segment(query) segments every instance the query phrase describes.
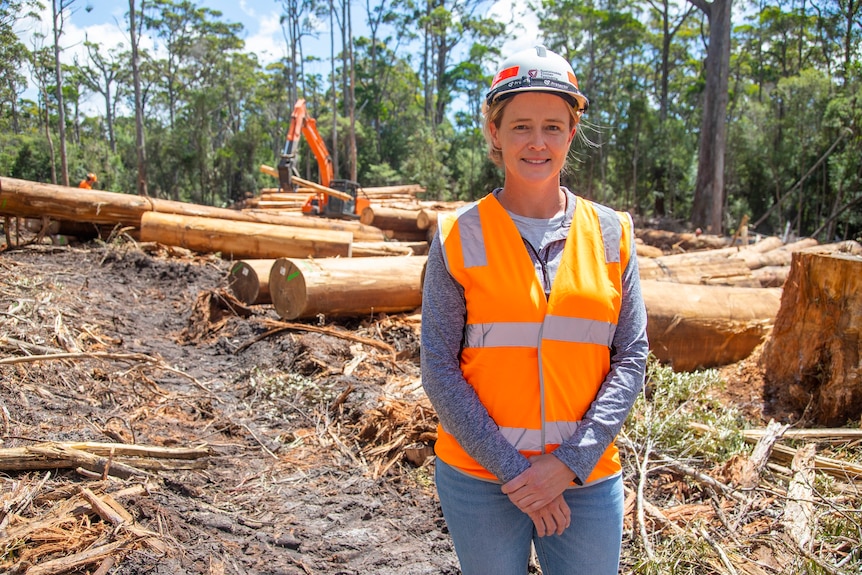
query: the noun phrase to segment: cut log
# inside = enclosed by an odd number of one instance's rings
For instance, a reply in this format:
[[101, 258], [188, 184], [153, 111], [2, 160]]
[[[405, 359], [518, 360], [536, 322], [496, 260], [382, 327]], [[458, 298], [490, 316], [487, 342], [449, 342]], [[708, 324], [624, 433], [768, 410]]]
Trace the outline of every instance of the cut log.
[[677, 233], [668, 231], [652, 229], [636, 229], [636, 236], [643, 240], [645, 244], [661, 248], [664, 252], [673, 252], [722, 248], [728, 245], [729, 239], [720, 236], [690, 233]]
[[789, 265], [793, 254], [798, 251], [818, 245], [818, 241], [812, 238], [804, 238], [795, 242], [781, 246], [775, 249], [761, 252], [761, 253], [751, 250], [740, 250], [734, 257], [744, 260], [750, 269], [756, 269], [768, 266]]
[[427, 242], [406, 243], [396, 242], [354, 242], [351, 247], [352, 251], [352, 257], [366, 257], [426, 255], [427, 249], [424, 250], [425, 253], [420, 253], [421, 250], [416, 247], [419, 243], [423, 244], [427, 247]]
[[269, 288], [269, 278], [271, 269], [276, 259], [250, 259], [236, 262], [231, 268], [228, 281], [229, 287], [238, 300], [248, 305], [265, 304], [271, 303]]
[[299, 214], [282, 213], [276, 214], [268, 213], [264, 210], [249, 210], [242, 212], [246, 217], [245, 221], [250, 221], [320, 230], [326, 230], [350, 232], [353, 236], [354, 241], [360, 241], [369, 242], [386, 240], [383, 231], [378, 228], [362, 224], [357, 221], [332, 219]]
[[387, 239], [405, 242], [411, 242], [430, 241], [431, 235], [430, 237], [427, 230], [416, 230], [412, 231], [384, 229], [384, 235]]
[[636, 250], [637, 255], [643, 258], [655, 258], [663, 256], [664, 254], [661, 249], [653, 246], [649, 246], [645, 244], [639, 239], [637, 239], [635, 244]]
[[409, 210], [385, 207], [378, 205], [372, 205], [363, 209], [360, 218], [360, 222], [366, 225], [371, 225], [384, 231], [389, 230], [399, 232], [421, 232], [416, 221], [421, 210]]
[[362, 316], [378, 312], [400, 312], [412, 310], [421, 305], [421, 275], [427, 258], [423, 256], [403, 257], [377, 257], [342, 259], [338, 258], [318, 259], [277, 258], [270, 275], [270, 290], [272, 302], [281, 319], [313, 318], [320, 314], [332, 317]]
[[747, 246], [733, 246], [706, 250], [683, 252], [685, 253], [672, 254], [672, 257], [682, 260], [689, 258], [700, 258], [707, 254], [713, 257], [723, 256], [724, 257], [731, 257], [743, 254], [762, 254], [782, 247], [784, 244], [780, 238], [771, 236]]
[[241, 211], [112, 192], [81, 189], [0, 177], [0, 214], [39, 218], [45, 216], [64, 221], [84, 222], [94, 224], [118, 224], [140, 228], [142, 214], [152, 211], [170, 214], [216, 218], [224, 220], [243, 221], [308, 228], [350, 232], [357, 241], [384, 241], [384, 235], [380, 229], [347, 220], [335, 220], [290, 214], [278, 214], [255, 210]]
[[814, 248], [794, 254], [773, 332], [764, 345], [760, 361], [764, 368], [768, 391], [798, 410], [806, 410], [817, 424], [829, 426], [843, 425], [850, 421], [859, 422], [862, 411], [862, 257], [843, 253], [820, 253]]
[[4, 177], [0, 177], [0, 214], [36, 218], [47, 216], [56, 219], [103, 224], [118, 224], [139, 227], [141, 215], [145, 212], [154, 210], [151, 199], [140, 196], [46, 184]]
[[761, 287], [782, 287], [788, 277], [790, 268], [789, 266], [768, 266], [752, 270], [753, 277], [759, 281]]
[[730, 364], [748, 357], [755, 348], [762, 343], [774, 321], [779, 308], [781, 290], [777, 288], [752, 288], [725, 286], [690, 285], [644, 279], [641, 283], [648, 316], [648, 334], [650, 347], [657, 359], [672, 366], [676, 371], [687, 371]]
[[429, 209], [422, 208], [417, 215], [417, 228], [424, 230], [436, 225], [439, 212]]
[[372, 187], [363, 187], [363, 191], [368, 197], [375, 198], [415, 198], [416, 194], [424, 193], [427, 190], [422, 186], [418, 184], [404, 184], [402, 185]]
[[640, 279], [691, 284], [716, 285], [747, 287], [761, 287], [759, 280], [754, 277], [745, 262], [740, 259], [711, 255], [709, 251], [699, 252], [696, 258], [691, 257], [681, 258], [676, 255], [663, 256], [652, 258], [638, 257]]
[[143, 215], [141, 223], [141, 240], [158, 242], [163, 244], [182, 247], [201, 252], [221, 252], [224, 257], [238, 259], [263, 259], [283, 257], [315, 257], [350, 256], [352, 235], [348, 232], [321, 230], [225, 220], [210, 218], [148, 212]]

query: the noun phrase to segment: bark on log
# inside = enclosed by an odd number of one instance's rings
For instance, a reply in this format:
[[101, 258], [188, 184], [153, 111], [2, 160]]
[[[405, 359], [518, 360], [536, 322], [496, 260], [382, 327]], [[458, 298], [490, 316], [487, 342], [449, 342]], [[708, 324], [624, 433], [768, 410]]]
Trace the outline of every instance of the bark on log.
[[332, 317], [360, 316], [377, 312], [400, 312], [412, 310], [421, 305], [421, 273], [427, 258], [423, 256], [389, 257], [308, 259], [280, 258], [274, 263], [270, 276], [270, 291], [273, 304], [279, 316], [286, 320], [316, 317], [319, 313]]
[[645, 244], [640, 240], [636, 240], [635, 246], [637, 255], [643, 258], [655, 258], [662, 257], [664, 254], [661, 249], [653, 246], [649, 246]]
[[377, 228], [384, 230], [390, 230], [398, 232], [419, 232], [421, 231], [417, 224], [417, 217], [421, 210], [408, 210], [384, 207], [379, 205], [372, 205], [363, 209], [359, 219], [361, 223], [367, 225], [372, 225]]
[[419, 242], [424, 241], [428, 242], [434, 236], [429, 236], [428, 230], [403, 231], [395, 230], [388, 230], [384, 230], [384, 235], [387, 239], [405, 242]]
[[752, 274], [759, 282], [761, 287], [783, 287], [789, 274], [790, 266], [767, 266], [752, 270]]
[[386, 241], [382, 229], [362, 224], [357, 221], [333, 219], [307, 215], [283, 213], [278, 214], [268, 213], [264, 210], [249, 210], [242, 212], [247, 217], [246, 221], [250, 221], [320, 230], [326, 230], [350, 232], [353, 236], [354, 241]]
[[86, 222], [97, 224], [120, 224], [138, 227], [142, 213], [153, 210], [152, 200], [140, 196], [46, 184], [4, 177], [0, 177], [0, 214], [35, 218], [46, 216], [57, 219]]
[[413, 197], [417, 194], [425, 193], [426, 189], [422, 186], [418, 184], [406, 184], [402, 185], [385, 186], [373, 187], [363, 187], [363, 191], [369, 198]]
[[[363, 257], [401, 256], [420, 255], [427, 255], [427, 242], [417, 242], [413, 243], [405, 242], [354, 242], [352, 245], [352, 258]], [[420, 244], [425, 247], [420, 247]]]
[[671, 255], [652, 258], [638, 257], [640, 279], [656, 280], [688, 284], [717, 285], [748, 287], [761, 287], [759, 282], [752, 274], [745, 262], [739, 259], [711, 255], [709, 251], [698, 252], [698, 257], [679, 258], [675, 255]]
[[776, 288], [755, 288], [690, 285], [644, 279], [641, 283], [648, 316], [648, 334], [651, 350], [659, 360], [670, 365], [677, 371], [687, 371], [730, 364], [745, 358], [764, 340], [775, 319], [779, 307], [781, 290]]
[[705, 254], [709, 254], [714, 257], [722, 256], [725, 257], [730, 257], [742, 254], [762, 254], [782, 247], [784, 244], [780, 238], [771, 236], [747, 246], [734, 246], [705, 250], [693, 251], [669, 255], [667, 256], [683, 260], [690, 258], [702, 258]]
[[257, 223], [241, 222], [202, 217], [194, 217], [148, 212], [143, 215], [141, 223], [141, 240], [157, 242], [203, 252], [221, 252], [223, 256], [238, 259], [263, 259], [283, 257], [314, 257], [351, 256], [352, 233], [346, 232], [300, 228]]
[[104, 224], [118, 224], [140, 228], [142, 214], [153, 211], [163, 213], [309, 228], [351, 232], [357, 241], [381, 241], [385, 239], [382, 230], [356, 222], [287, 214], [275, 214], [270, 212], [253, 210], [235, 210], [113, 192], [81, 189], [0, 177], [0, 214], [37, 218], [47, 216], [57, 220]]
[[815, 248], [794, 254], [773, 332], [765, 344], [761, 358], [769, 391], [798, 410], [808, 409], [813, 421], [826, 426], [844, 425], [848, 421], [859, 422], [862, 411], [862, 256], [840, 253], [820, 253]]
[[250, 259], [236, 262], [230, 270], [228, 284], [236, 299], [248, 305], [267, 304], [271, 303], [269, 288], [269, 278], [271, 269], [276, 259]]
[[652, 229], [637, 229], [636, 236], [642, 239], [645, 244], [655, 246], [660, 248], [667, 252], [700, 250], [721, 248], [728, 245], [729, 239], [719, 236], [702, 234], [704, 235], [699, 235], [692, 233], [677, 233], [668, 231]]
[[750, 250], [741, 250], [734, 256], [745, 261], [749, 268], [753, 270], [768, 266], [785, 265], [789, 265], [793, 254], [804, 249], [817, 246], [818, 242], [812, 238], [804, 238], [795, 242], [781, 246], [773, 250], [764, 251], [760, 253]]

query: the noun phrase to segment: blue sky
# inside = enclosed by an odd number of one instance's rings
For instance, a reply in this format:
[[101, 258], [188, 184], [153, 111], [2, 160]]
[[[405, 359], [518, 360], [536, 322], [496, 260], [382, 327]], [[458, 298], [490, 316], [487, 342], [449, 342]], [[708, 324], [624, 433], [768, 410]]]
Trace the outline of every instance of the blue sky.
[[[87, 60], [83, 40], [98, 41], [105, 50], [121, 45], [128, 46], [128, 34], [124, 15], [128, 10], [128, 2], [115, 0], [76, 0], [68, 14], [60, 44], [65, 48], [62, 55], [63, 62], [72, 63], [76, 55], [80, 62]], [[286, 54], [284, 37], [279, 22], [281, 2], [274, 0], [196, 0], [196, 5], [220, 11], [226, 21], [243, 23], [242, 37], [247, 51], [256, 53], [262, 64], [277, 60]], [[41, 31], [46, 37], [42, 44], [48, 43], [52, 35], [51, 28], [50, 2], [44, 2], [47, 6], [42, 12], [42, 21], [19, 24], [17, 31], [28, 47], [33, 48], [34, 33]], [[519, 18], [520, 24], [529, 30], [512, 31], [517, 39], [505, 45], [505, 52], [528, 47], [535, 42], [535, 25], [529, 17]], [[330, 38], [328, 26], [323, 26], [316, 40], [306, 40], [306, 53], [317, 50], [324, 61], [321, 65], [324, 73], [328, 73], [329, 65], [325, 61], [329, 53]], [[509, 15], [520, 11], [525, 3], [520, 0], [496, 0], [488, 12]], [[364, 3], [356, 2], [354, 9], [354, 33], [360, 35], [364, 30], [360, 23], [364, 18]], [[153, 51], [153, 39], [145, 36], [141, 40], [142, 47]], [[31, 94], [25, 93], [24, 98], [34, 98]], [[100, 103], [94, 100], [94, 106]]]

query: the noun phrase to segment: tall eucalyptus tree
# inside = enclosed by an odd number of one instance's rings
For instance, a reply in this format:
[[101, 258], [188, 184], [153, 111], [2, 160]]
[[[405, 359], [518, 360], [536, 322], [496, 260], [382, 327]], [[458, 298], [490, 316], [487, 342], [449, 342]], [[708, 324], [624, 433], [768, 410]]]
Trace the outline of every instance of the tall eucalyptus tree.
[[421, 61], [425, 94], [425, 113], [433, 132], [441, 125], [453, 100], [457, 79], [452, 73], [459, 63], [467, 59], [470, 45], [476, 43], [497, 47], [506, 39], [504, 23], [488, 15], [487, 10], [491, 4], [486, 0], [425, 0], [423, 4], [413, 4], [413, 9], [422, 31], [423, 48]]
[[116, 152], [115, 120], [117, 103], [119, 99], [118, 91], [128, 83], [127, 64], [129, 60], [128, 53], [121, 52], [122, 47], [109, 48], [107, 53], [103, 53], [100, 45], [89, 41], [85, 41], [90, 65], [78, 65], [78, 69], [87, 88], [101, 95], [104, 100], [106, 115], [106, 124], [111, 151]]
[[[138, 12], [135, 0], [129, 0], [129, 9], [128, 16], [131, 54], [130, 61], [132, 74], [135, 121], [136, 175], [136, 189], [139, 195], [148, 196], [146, 138], [143, 118], [144, 114], [144, 102], [141, 77], [139, 42], [143, 19], [138, 17]], [[145, 0], [141, 0], [142, 11]]]
[[726, 117], [729, 98], [729, 81], [731, 42], [731, 12], [733, 0], [688, 0], [707, 17], [709, 29], [709, 37], [704, 71], [705, 83], [702, 95], [703, 108], [698, 151], [698, 163], [691, 217], [691, 223], [715, 234], [722, 233], [724, 215], [725, 171], [725, 158], [727, 139]]
[[63, 75], [60, 57], [61, 52], [60, 39], [63, 33], [67, 11], [71, 9], [76, 0], [52, 0], [51, 5], [55, 87], [55, 91], [57, 103], [58, 122], [58, 134], [60, 150], [61, 171], [60, 176], [60, 183], [69, 186], [68, 156], [67, 154], [65, 109], [63, 91]]
[[37, 14], [33, 10], [37, 4], [34, 0], [4, 0], [0, 5], [0, 117], [5, 116], [8, 109], [12, 133], [18, 133], [20, 129], [19, 120], [18, 97], [25, 90], [27, 80], [22, 72], [28, 59], [28, 49], [20, 40], [15, 30], [15, 25], [25, 18], [35, 18]]

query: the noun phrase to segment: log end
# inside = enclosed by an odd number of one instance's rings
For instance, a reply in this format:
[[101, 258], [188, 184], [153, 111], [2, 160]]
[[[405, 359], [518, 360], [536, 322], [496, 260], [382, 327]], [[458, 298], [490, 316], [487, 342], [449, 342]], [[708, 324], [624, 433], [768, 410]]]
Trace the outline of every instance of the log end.
[[244, 261], [238, 261], [232, 267], [229, 273], [228, 285], [235, 297], [240, 301], [248, 305], [252, 305], [256, 303], [260, 294], [260, 280], [257, 273], [253, 267]]
[[271, 300], [276, 311], [283, 320], [291, 320], [299, 318], [307, 306], [307, 289], [306, 282], [302, 267], [310, 264], [304, 261], [287, 258], [280, 258], [275, 260], [270, 275], [269, 287]]

